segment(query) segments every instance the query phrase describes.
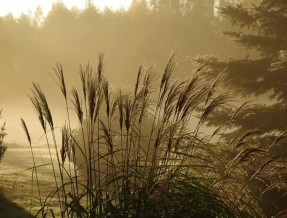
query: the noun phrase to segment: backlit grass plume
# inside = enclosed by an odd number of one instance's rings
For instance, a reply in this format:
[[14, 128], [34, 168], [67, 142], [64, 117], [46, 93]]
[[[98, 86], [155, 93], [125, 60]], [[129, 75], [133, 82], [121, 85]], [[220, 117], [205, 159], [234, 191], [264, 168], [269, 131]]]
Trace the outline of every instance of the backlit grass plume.
[[[104, 57], [101, 53], [96, 71], [89, 63], [86, 67], [80, 66], [80, 73], [81, 90], [73, 88], [71, 92], [67, 91], [62, 65], [57, 65], [55, 69], [56, 79], [66, 103], [68, 121], [61, 130], [62, 144], [58, 151], [52, 114], [46, 98], [39, 85], [33, 84], [31, 100], [45, 134], [48, 148], [52, 143], [56, 152], [56, 157], [50, 155], [56, 188], [49, 196], [40, 196], [39, 215], [56, 214], [63, 217], [232, 217], [257, 217], [263, 214], [261, 197], [275, 186], [286, 190], [286, 162], [284, 156], [273, 156], [268, 150], [286, 140], [286, 133], [279, 135], [269, 147], [261, 147], [252, 140], [248, 141], [254, 136], [261, 135], [262, 131], [254, 130], [231, 139], [222, 137], [232, 124], [232, 120], [224, 123], [209, 134], [205, 124], [209, 116], [224, 106], [231, 99], [228, 93], [219, 92], [220, 83], [224, 78], [224, 74], [220, 74], [214, 81], [206, 81], [200, 74], [201, 68], [190, 73], [189, 78], [175, 80], [174, 73], [178, 68], [175, 54], [171, 55], [162, 75], [153, 67], [140, 66], [136, 75], [134, 90], [125, 93], [120, 90], [113, 92], [104, 74]], [[230, 116], [233, 120], [246, 107], [244, 103], [241, 107], [235, 107]], [[70, 107], [75, 113], [78, 124], [71, 127], [70, 116]], [[56, 201], [59, 206], [59, 210], [51, 210], [50, 205]], [[53, 142], [48, 141], [48, 134], [52, 134]], [[22, 121], [26, 135], [28, 131], [26, 124]], [[54, 167], [53, 158], [58, 162], [58, 168]], [[46, 122], [51, 129], [47, 129]]]

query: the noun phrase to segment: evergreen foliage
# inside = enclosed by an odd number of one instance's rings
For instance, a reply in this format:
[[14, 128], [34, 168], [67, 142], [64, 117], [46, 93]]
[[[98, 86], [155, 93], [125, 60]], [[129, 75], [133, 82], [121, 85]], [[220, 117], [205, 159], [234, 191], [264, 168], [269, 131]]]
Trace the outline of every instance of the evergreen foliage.
[[[225, 61], [213, 56], [202, 56], [197, 58], [196, 61], [201, 64], [206, 64], [207, 68], [206, 72], [208, 76], [214, 77], [224, 69], [228, 72], [228, 79], [226, 85], [242, 95], [240, 97], [257, 97], [257, 101], [254, 105], [249, 104], [245, 104], [245, 113], [242, 113], [235, 117], [228, 115], [233, 109], [229, 107], [222, 110], [217, 110], [209, 120], [209, 125], [218, 125], [219, 122], [232, 120], [233, 126], [240, 127], [227, 135], [231, 136], [238, 135], [239, 131], [255, 131], [259, 129], [264, 130], [264, 134], [256, 135], [257, 140], [261, 142], [260, 147], [264, 148], [279, 135], [286, 131], [287, 95], [286, 85], [287, 81], [287, 30], [286, 26], [287, 20], [287, 2], [278, 0], [262, 0], [255, 3], [231, 4], [221, 7], [219, 11], [222, 16], [230, 21], [234, 25], [235, 30], [222, 31], [223, 35], [228, 37], [237, 44], [244, 47], [253, 53], [253, 57], [247, 57], [243, 59], [230, 58]], [[281, 187], [276, 187], [270, 188], [273, 184], [264, 184], [268, 191], [264, 192], [263, 198], [265, 199], [263, 203], [266, 213], [271, 216], [282, 210], [286, 210], [287, 201], [285, 193], [281, 191]], [[269, 148], [268, 151], [286, 160], [286, 142], [282, 141], [279, 146]], [[243, 140], [242, 144], [247, 145], [252, 142]]]
[[[223, 61], [213, 56], [202, 56], [197, 58], [197, 62], [207, 64], [212, 70], [208, 71], [209, 76], [213, 76], [225, 69], [227, 69], [229, 76], [227, 85], [234, 88], [244, 96], [257, 96], [263, 103], [255, 105], [250, 109], [247, 114], [237, 117], [235, 124], [240, 126], [245, 130], [257, 127], [264, 129], [266, 131], [282, 131], [286, 129], [287, 95], [286, 85], [287, 79], [287, 30], [286, 26], [287, 18], [287, 1], [263, 0], [256, 4], [251, 4], [247, 7], [240, 4], [227, 5], [219, 9], [221, 15], [230, 20], [233, 25], [239, 29], [236, 31], [222, 31], [223, 34], [229, 37], [236, 43], [245, 47], [255, 53], [257, 57], [241, 59], [231, 58]], [[223, 119], [227, 119], [224, 112], [216, 115], [210, 124], [214, 124]], [[272, 104], [267, 101], [272, 99], [275, 103]]]

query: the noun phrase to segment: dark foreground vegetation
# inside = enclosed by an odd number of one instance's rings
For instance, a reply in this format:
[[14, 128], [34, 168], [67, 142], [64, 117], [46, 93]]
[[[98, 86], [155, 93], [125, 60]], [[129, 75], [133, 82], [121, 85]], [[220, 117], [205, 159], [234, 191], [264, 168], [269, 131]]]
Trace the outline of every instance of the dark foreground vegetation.
[[5, 217], [22, 218], [32, 218], [33, 216], [33, 215], [26, 211], [22, 208], [18, 206], [19, 205], [13, 203], [5, 197], [4, 196], [1, 191], [3, 190], [0, 190], [0, 217]]
[[[133, 91], [129, 93], [118, 92], [112, 93], [109, 84], [104, 75], [104, 55], [100, 55], [96, 70], [90, 65], [80, 67], [81, 91], [74, 88], [68, 91], [62, 66], [57, 64], [52, 75], [58, 84], [63, 95], [67, 111], [67, 121], [61, 129], [62, 143], [56, 141], [57, 129], [54, 125], [53, 116], [46, 98], [39, 85], [33, 84], [31, 100], [44, 132], [49, 149], [56, 149], [56, 157], [51, 157], [51, 171], [54, 175], [55, 189], [47, 196], [41, 195], [40, 179], [37, 175], [37, 170], [41, 166], [34, 162], [34, 171], [38, 192], [39, 216], [44, 216], [57, 214], [63, 217], [151, 217], [258, 217], [263, 215], [262, 197], [272, 187], [286, 189], [286, 162], [282, 157], [270, 154], [269, 150], [286, 140], [286, 132], [279, 135], [266, 149], [260, 147], [256, 141], [247, 141], [255, 135], [260, 134], [259, 130], [236, 135], [232, 140], [223, 137], [233, 120], [248, 107], [247, 103], [233, 108], [230, 120], [219, 126], [208, 134], [205, 125], [208, 118], [215, 110], [219, 110], [231, 100], [230, 95], [219, 91], [220, 85], [225, 76], [221, 73], [215, 80], [207, 82], [200, 73], [201, 68], [190, 74], [189, 78], [175, 81], [173, 75], [178, 66], [174, 54], [172, 54], [163, 73], [158, 74], [154, 67], [140, 66]], [[24, 120], [22, 124], [33, 152], [30, 135]], [[71, 120], [75, 111], [78, 123], [73, 128]]]
[[[4, 137], [6, 136], [5, 127], [5, 122], [3, 125], [1, 122], [0, 131], [0, 163], [1, 161], [4, 156], [5, 152], [7, 148], [7, 147], [4, 142]], [[2, 109], [0, 109], [0, 120], [2, 117]]]

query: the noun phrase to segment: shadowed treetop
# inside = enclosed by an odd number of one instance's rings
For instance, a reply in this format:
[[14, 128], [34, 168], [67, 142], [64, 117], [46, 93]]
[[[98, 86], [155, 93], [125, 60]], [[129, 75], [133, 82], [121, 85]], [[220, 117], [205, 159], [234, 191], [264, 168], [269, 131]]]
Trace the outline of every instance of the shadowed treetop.
[[[275, 0], [263, 0], [253, 4], [237, 4], [227, 5], [220, 8], [220, 13], [236, 27], [236, 31], [222, 31], [222, 33], [230, 38], [236, 43], [256, 53], [253, 57], [247, 57], [244, 59], [237, 59], [231, 58], [223, 61], [213, 56], [203, 56], [196, 58], [199, 63], [205, 63], [210, 67], [207, 73], [211, 76], [215, 75], [225, 69], [229, 72], [229, 77], [227, 85], [235, 89], [245, 96], [249, 96], [254, 95], [260, 97], [262, 105], [256, 105], [245, 114], [237, 118], [236, 123], [244, 129], [251, 129], [254, 125], [270, 131], [277, 130], [281, 131], [285, 130], [287, 120], [285, 115], [287, 111], [286, 101], [287, 99], [287, 92], [286, 88], [287, 80], [287, 30], [286, 26], [287, 18], [287, 2]], [[209, 124], [215, 124], [220, 119], [227, 119], [223, 112], [217, 115], [215, 119]], [[266, 103], [272, 99], [276, 104], [263, 105], [262, 101]], [[269, 100], [265, 97], [269, 95]]]

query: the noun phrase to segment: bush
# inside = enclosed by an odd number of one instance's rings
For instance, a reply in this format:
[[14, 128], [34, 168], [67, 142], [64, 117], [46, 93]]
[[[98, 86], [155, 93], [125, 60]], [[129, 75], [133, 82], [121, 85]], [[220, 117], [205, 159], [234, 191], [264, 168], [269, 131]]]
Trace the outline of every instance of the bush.
[[[4, 154], [7, 148], [3, 140], [4, 140], [5, 135], [6, 137], [5, 127], [5, 123], [1, 125], [0, 128], [0, 163], [3, 158], [4, 156]], [[1, 118], [2, 110], [0, 110], [0, 120], [2, 117]]]
[[[40, 167], [33, 161], [38, 187], [40, 207], [38, 214], [45, 216], [49, 213], [57, 213], [51, 206], [59, 205], [58, 215], [70, 217], [160, 217], [164, 216], [173, 217], [198, 217], [259, 216], [263, 214], [260, 196], [264, 190], [255, 190], [256, 185], [263, 182], [267, 184], [284, 186], [284, 180], [281, 179], [286, 171], [286, 164], [281, 157], [273, 157], [268, 153], [268, 149], [287, 139], [286, 134], [282, 134], [266, 150], [247, 144], [248, 137], [262, 132], [254, 131], [239, 135], [227, 142], [223, 137], [232, 121], [222, 124], [210, 135], [205, 133], [204, 126], [207, 117], [230, 100], [228, 93], [218, 93], [219, 86], [225, 75], [221, 75], [213, 81], [206, 81], [201, 77], [199, 69], [186, 79], [174, 81], [172, 77], [177, 65], [174, 55], [171, 56], [159, 82], [155, 67], [139, 67], [134, 91], [126, 94], [119, 91], [117, 95], [112, 94], [108, 83], [104, 76], [104, 57], [100, 54], [97, 72], [89, 65], [80, 68], [80, 75], [82, 86], [80, 93], [74, 87], [71, 92], [72, 102], [80, 127], [72, 128], [71, 124], [67, 89], [62, 66], [58, 65], [54, 68], [55, 78], [58, 83], [66, 104], [68, 122], [61, 128], [62, 142], [61, 147], [56, 141], [56, 130], [48, 102], [39, 85], [33, 84], [31, 100], [45, 134], [49, 151], [53, 145], [57, 155], [54, 157], [50, 154], [52, 170], [54, 176], [55, 190], [45, 198], [40, 194], [40, 187], [36, 169]], [[32, 142], [25, 121], [21, 121], [27, 135], [33, 156]], [[232, 111], [232, 119], [238, 115], [246, 104]], [[52, 136], [52, 143], [48, 139], [48, 135]], [[55, 157], [57, 164], [52, 163]]]

